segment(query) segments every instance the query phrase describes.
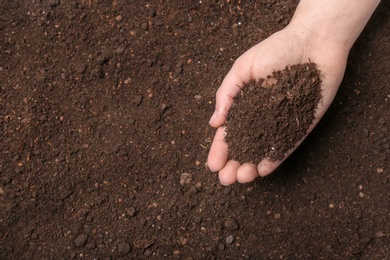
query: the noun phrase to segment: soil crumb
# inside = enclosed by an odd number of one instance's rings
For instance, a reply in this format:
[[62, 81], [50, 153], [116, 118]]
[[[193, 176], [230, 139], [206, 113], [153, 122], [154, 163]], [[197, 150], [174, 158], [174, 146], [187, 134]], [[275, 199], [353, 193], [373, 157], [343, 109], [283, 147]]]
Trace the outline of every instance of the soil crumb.
[[273, 161], [280, 160], [284, 158], [286, 152], [293, 148], [298, 141], [306, 134], [309, 127], [313, 122], [316, 109], [322, 97], [321, 90], [321, 75], [315, 63], [305, 63], [286, 67], [285, 69], [274, 72], [266, 78], [261, 78], [257, 81], [253, 80], [245, 85], [242, 90], [235, 98], [232, 106], [229, 112], [226, 123], [226, 133], [225, 140], [229, 147], [229, 158], [242, 162], [246, 162], [259, 163], [262, 159], [267, 158]]

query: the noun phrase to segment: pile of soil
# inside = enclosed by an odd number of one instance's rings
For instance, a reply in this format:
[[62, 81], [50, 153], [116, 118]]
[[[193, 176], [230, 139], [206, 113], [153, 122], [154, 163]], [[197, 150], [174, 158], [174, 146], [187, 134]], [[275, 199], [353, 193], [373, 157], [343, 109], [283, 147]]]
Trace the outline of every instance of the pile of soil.
[[390, 255], [389, 182], [389, 120], [390, 102], [388, 80], [390, 73], [389, 59], [390, 3], [383, 0], [351, 53], [346, 75], [332, 106], [316, 128], [292, 156], [272, 175], [249, 184], [224, 187], [219, 184], [217, 174], [211, 172], [204, 166], [215, 130], [207, 125], [214, 108], [215, 92], [236, 58], [253, 45], [287, 25], [299, 0], [233, 1], [191, 0], [151, 1], [95, 0], [87, 1], [31, 0], [27, 1], [0, 1], [0, 188], [0, 259], [270, 259], [384, 259]]
[[265, 79], [261, 78], [257, 81], [253, 80], [243, 86], [243, 90], [234, 98], [234, 102], [227, 117], [225, 140], [229, 147], [229, 152], [230, 158], [242, 162], [248, 162], [257, 163], [266, 157], [272, 161], [282, 160], [290, 149], [307, 134], [309, 127], [313, 122], [315, 115], [316, 109], [321, 99], [321, 81], [320, 72], [317, 68], [315, 63], [306, 63], [286, 67], [284, 70], [275, 71]]

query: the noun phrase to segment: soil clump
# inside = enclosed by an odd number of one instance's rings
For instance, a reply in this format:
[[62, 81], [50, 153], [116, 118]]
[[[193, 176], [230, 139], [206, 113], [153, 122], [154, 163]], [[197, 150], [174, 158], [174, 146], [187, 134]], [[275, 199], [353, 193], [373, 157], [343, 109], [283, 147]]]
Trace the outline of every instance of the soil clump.
[[226, 134], [225, 139], [229, 147], [229, 153], [232, 159], [242, 162], [246, 162], [259, 163], [263, 158], [268, 158], [273, 161], [278, 160], [282, 160], [287, 152], [294, 147], [297, 142], [303, 138], [306, 134], [315, 117], [316, 109], [321, 99], [321, 81], [320, 73], [315, 63], [305, 63], [286, 67], [286, 69], [275, 71], [265, 79], [262, 78], [257, 81], [253, 80], [244, 86], [242, 91], [234, 98], [234, 102], [228, 114], [226, 125]]

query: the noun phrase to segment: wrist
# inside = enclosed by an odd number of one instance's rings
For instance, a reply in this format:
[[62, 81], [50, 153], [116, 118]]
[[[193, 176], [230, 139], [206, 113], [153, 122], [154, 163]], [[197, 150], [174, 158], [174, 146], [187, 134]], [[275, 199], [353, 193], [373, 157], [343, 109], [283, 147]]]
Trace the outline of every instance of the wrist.
[[380, 1], [381, 0], [359, 0], [359, 4], [356, 4], [355, 0], [301, 0], [291, 21], [288, 27], [292, 28], [308, 40], [314, 45], [343, 48], [348, 52], [363, 29]]

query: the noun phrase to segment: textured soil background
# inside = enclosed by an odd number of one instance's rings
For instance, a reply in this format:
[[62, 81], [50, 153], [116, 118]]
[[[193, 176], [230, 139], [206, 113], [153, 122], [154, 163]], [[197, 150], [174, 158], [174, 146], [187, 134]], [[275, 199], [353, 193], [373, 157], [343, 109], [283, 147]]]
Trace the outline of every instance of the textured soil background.
[[214, 107], [214, 93], [235, 59], [248, 48], [285, 26], [293, 14], [297, 1], [188, 1], [90, 1], [31, 0], [27, 1], [0, 1], [1, 152], [0, 163], [0, 259], [143, 259], [179, 258], [184, 259], [387, 259], [390, 254], [389, 156], [390, 152], [389, 124], [390, 116], [389, 63], [390, 9], [388, 1], [383, 1], [351, 52], [345, 79], [331, 108], [315, 130], [298, 150], [271, 176], [246, 185], [220, 186], [215, 173], [210, 173], [204, 165], [214, 131], [207, 124]]

